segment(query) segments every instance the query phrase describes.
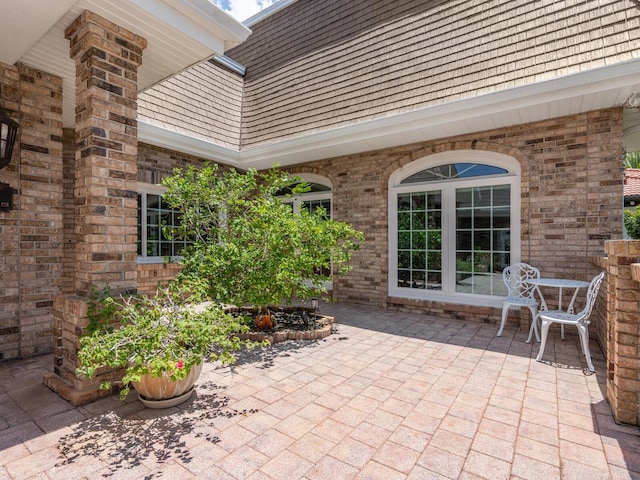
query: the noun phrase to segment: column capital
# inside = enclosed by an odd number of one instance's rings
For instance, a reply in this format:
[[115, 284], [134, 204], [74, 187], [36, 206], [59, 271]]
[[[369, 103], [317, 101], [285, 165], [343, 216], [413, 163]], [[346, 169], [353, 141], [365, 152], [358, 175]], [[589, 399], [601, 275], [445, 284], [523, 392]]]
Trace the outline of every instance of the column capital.
[[65, 30], [65, 36], [70, 42], [70, 57], [77, 60], [81, 59], [88, 50], [96, 49], [105, 53], [130, 62], [137, 68], [142, 62], [142, 53], [147, 45], [146, 39], [127, 30], [88, 10], [84, 10]]

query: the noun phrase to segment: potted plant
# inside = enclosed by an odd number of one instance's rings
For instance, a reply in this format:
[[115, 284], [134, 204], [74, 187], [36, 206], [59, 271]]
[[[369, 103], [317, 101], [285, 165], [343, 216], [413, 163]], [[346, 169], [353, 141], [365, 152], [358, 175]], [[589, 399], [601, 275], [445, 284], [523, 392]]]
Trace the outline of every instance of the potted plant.
[[[167, 189], [163, 197], [170, 206], [180, 212], [181, 224], [177, 230], [164, 232], [192, 242], [181, 254], [179, 281], [215, 301], [240, 307], [253, 306], [259, 313], [266, 314], [268, 307], [285, 304], [290, 305], [294, 299], [304, 300], [323, 296], [326, 292], [325, 284], [333, 275], [349, 272], [352, 252], [357, 250], [364, 236], [347, 223], [328, 219], [323, 208], [311, 213], [304, 209], [297, 215], [278, 193], [294, 184], [293, 195], [308, 190], [308, 186], [298, 178], [276, 170], [260, 173], [252, 169], [244, 173], [233, 170], [219, 172], [216, 165], [208, 165], [200, 169], [191, 167], [186, 170], [177, 170], [162, 182]], [[260, 317], [261, 325], [268, 325], [267, 317]]]
[[[232, 363], [236, 360], [233, 352], [244, 346], [251, 347], [256, 346], [257, 342], [241, 341], [237, 335], [248, 330], [242, 319], [225, 313], [221, 305], [214, 303], [202, 303], [199, 297], [173, 284], [165, 288], [159, 288], [155, 295], [111, 295], [108, 288], [93, 295], [89, 309], [90, 333], [80, 339], [77, 374], [91, 378], [103, 368], [122, 369], [124, 373], [120, 383], [122, 400], [126, 397], [132, 384], [141, 395], [140, 399], [148, 406], [166, 407], [188, 399], [192, 392], [192, 387], [199, 374], [204, 359], [219, 360], [223, 363]], [[113, 386], [106, 381], [100, 388], [108, 389]]]

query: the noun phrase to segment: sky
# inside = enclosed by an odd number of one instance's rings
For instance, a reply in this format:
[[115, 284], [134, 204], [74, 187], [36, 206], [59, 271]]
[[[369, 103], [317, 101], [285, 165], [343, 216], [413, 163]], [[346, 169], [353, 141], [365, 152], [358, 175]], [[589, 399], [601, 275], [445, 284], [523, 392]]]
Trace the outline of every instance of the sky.
[[228, 13], [237, 20], [241, 22], [249, 18], [265, 8], [273, 4], [277, 0], [213, 0], [213, 3]]

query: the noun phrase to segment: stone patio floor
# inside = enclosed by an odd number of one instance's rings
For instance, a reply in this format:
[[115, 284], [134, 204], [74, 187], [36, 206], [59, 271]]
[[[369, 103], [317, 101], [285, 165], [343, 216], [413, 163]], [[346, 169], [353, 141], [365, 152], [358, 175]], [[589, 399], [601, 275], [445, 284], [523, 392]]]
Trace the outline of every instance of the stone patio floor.
[[534, 362], [538, 346], [524, 343], [528, 332], [507, 327], [502, 338], [495, 337], [497, 326], [379, 310], [356, 305], [322, 305], [321, 312], [336, 316], [336, 332], [320, 341], [288, 341], [260, 351], [243, 352], [232, 368], [206, 363], [191, 401], [168, 410], [144, 409], [133, 392], [124, 403], [115, 396], [76, 409], [42, 385], [43, 374], [52, 370], [52, 355], [0, 363], [0, 479], [253, 479], [501, 479], [640, 479], [640, 429], [616, 424], [604, 396], [604, 359], [598, 346], [592, 343], [596, 375], [586, 374], [576, 335], [570, 335], [562, 342], [557, 334], [550, 335], [544, 363]]

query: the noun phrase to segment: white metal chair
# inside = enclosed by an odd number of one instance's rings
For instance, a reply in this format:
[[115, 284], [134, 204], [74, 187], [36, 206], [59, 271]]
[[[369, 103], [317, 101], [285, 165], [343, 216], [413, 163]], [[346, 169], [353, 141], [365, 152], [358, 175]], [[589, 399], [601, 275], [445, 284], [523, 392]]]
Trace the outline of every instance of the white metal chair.
[[589, 347], [589, 338], [588, 327], [590, 322], [590, 318], [605, 272], [602, 272], [592, 279], [587, 292], [586, 300], [586, 304], [583, 310], [575, 314], [559, 311], [544, 311], [540, 313], [538, 318], [541, 323], [541, 340], [540, 349], [535, 361], [541, 361], [545, 348], [548, 331], [551, 324], [555, 322], [564, 325], [576, 325], [580, 339], [582, 352], [585, 356], [589, 370], [595, 372], [591, 359]]
[[501, 324], [497, 336], [501, 336], [507, 320], [509, 309], [527, 307], [531, 311], [532, 319], [532, 328], [534, 329], [538, 342], [540, 338], [535, 320], [538, 310], [539, 303], [534, 297], [534, 292], [535, 286], [528, 281], [535, 278], [540, 278], [540, 273], [538, 269], [526, 263], [517, 263], [512, 265], [505, 267], [503, 271], [503, 280], [508, 292], [508, 296], [504, 299], [503, 303]]

